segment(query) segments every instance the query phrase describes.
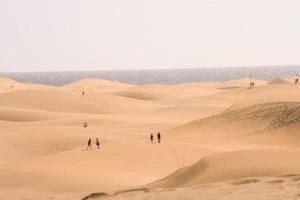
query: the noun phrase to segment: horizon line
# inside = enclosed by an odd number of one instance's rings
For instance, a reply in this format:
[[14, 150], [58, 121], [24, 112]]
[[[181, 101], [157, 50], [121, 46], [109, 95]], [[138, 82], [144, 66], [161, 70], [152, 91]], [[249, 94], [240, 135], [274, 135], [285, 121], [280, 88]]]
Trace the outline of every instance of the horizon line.
[[75, 69], [69, 70], [44, 70], [38, 71], [34, 70], [24, 71], [0, 71], [0, 73], [39, 73], [44, 72], [42, 73], [61, 72], [80, 72], [107, 71], [146, 71], [165, 70], [172, 70], [199, 69], [211, 69], [216, 68], [214, 69], [221, 68], [258, 68], [277, 67], [300, 67], [300, 64], [291, 64], [289, 65], [256, 65], [232, 66], [220, 66], [200, 67], [179, 67], [169, 68], [165, 67], [159, 68], [148, 68], [140, 69], [134, 68], [120, 69], [116, 68], [112, 69], [95, 69], [79, 70]]

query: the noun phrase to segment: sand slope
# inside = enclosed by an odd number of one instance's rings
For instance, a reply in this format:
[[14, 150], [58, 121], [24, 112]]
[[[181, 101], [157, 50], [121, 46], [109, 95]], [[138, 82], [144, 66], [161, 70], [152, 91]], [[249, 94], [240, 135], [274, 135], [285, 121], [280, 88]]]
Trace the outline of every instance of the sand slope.
[[280, 129], [284, 129], [300, 125], [300, 103], [296, 102], [277, 102], [273, 103], [268, 103], [252, 105], [248, 106], [244, 108], [234, 109], [230, 108], [219, 114], [206, 118], [193, 121], [185, 125], [180, 126], [172, 131], [189, 132], [196, 132], [201, 130], [201, 128], [205, 127], [213, 129], [219, 128], [225, 131], [230, 129], [234, 132], [236, 128], [240, 134], [250, 133], [257, 134], [259, 133], [264, 134]]
[[[159, 198], [170, 199], [220, 199], [250, 199], [254, 198], [265, 199], [276, 199], [283, 195], [295, 198], [298, 196], [297, 188], [299, 184], [300, 177], [299, 172], [299, 162], [294, 158], [300, 155], [299, 149], [291, 149], [287, 150], [279, 149], [259, 149], [257, 150], [247, 150], [222, 153], [206, 157], [202, 159], [197, 163], [187, 167], [181, 168], [163, 179], [150, 184], [146, 186], [123, 191], [119, 191], [113, 194], [107, 193], [100, 193], [87, 196], [86, 199], [144, 199], [155, 199]], [[96, 198], [87, 198], [93, 196]]]
[[[219, 182], [232, 180], [253, 177], [276, 176], [299, 173], [300, 166], [299, 162], [294, 158], [300, 155], [300, 150], [270, 149], [258, 149], [254, 150], [247, 150], [227, 152], [205, 157], [195, 164], [178, 170], [165, 178], [149, 185], [152, 187], [157, 187], [162, 188], [195, 186], [215, 182]], [[279, 156], [282, 159], [278, 159]]]
[[4, 107], [0, 107], [0, 120], [3, 121], [25, 122], [40, 121], [53, 119], [62, 117], [63, 115], [57, 113], [53, 113], [45, 111], [40, 111], [21, 109]]
[[158, 189], [141, 188], [124, 191], [119, 192], [113, 195], [104, 193], [94, 193], [81, 199], [83, 200], [94, 199], [108, 200], [127, 199], [145, 199], [147, 200], [164, 199], [170, 200], [175, 199], [185, 199], [189, 200], [198, 199], [203, 200], [212, 199], [237, 200], [268, 199], [272, 200], [281, 199], [297, 199], [299, 195], [298, 188], [300, 174], [290, 174], [285, 176], [265, 177], [259, 177], [237, 180], [234, 182], [225, 182], [213, 184], [208, 184], [199, 186], [182, 188]]

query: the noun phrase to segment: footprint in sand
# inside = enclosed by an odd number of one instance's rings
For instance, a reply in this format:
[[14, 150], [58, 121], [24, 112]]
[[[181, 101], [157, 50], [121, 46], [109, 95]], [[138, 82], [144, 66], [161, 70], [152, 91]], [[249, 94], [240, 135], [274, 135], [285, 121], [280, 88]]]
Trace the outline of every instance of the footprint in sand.
[[291, 177], [300, 176], [300, 174], [286, 174], [288, 175], [277, 176], [281, 178], [281, 177], [286, 178], [287, 177]]
[[300, 180], [300, 177], [295, 177], [297, 178], [293, 178], [292, 181], [296, 181], [295, 182]]
[[260, 181], [257, 179], [244, 179], [246, 180], [241, 180], [236, 182], [230, 183], [233, 185], [240, 185], [247, 184], [256, 183]]
[[278, 179], [280, 180], [275, 180], [267, 181], [266, 183], [276, 184], [283, 183], [286, 181], [284, 180]]

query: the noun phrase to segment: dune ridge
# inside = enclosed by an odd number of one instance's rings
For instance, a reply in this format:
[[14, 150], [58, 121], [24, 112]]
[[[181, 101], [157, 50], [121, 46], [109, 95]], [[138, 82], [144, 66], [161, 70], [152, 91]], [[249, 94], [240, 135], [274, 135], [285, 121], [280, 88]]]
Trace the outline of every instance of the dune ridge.
[[185, 125], [176, 128], [175, 131], [186, 132], [196, 131], [205, 126], [214, 128], [218, 127], [223, 128], [229, 127], [231, 130], [236, 128], [240, 130], [240, 133], [266, 133], [274, 131], [284, 127], [295, 126], [299, 126], [300, 118], [300, 102], [275, 102], [273, 103], [268, 103], [253, 105], [244, 108], [234, 109], [229, 109], [219, 114], [206, 118], [193, 121]]

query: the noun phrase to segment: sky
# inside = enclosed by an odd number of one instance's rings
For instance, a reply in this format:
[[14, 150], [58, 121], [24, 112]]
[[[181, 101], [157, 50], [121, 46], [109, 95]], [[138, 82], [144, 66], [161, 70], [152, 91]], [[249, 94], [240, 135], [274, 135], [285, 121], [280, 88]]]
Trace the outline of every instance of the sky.
[[139, 69], [176, 68], [273, 65], [295, 65], [300, 64], [300, 28], [299, 24], [300, 14], [299, 10], [300, 0], [0, 0], [0, 71], [31, 71], [86, 70]]

